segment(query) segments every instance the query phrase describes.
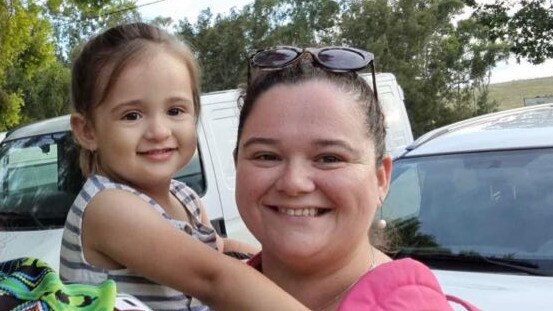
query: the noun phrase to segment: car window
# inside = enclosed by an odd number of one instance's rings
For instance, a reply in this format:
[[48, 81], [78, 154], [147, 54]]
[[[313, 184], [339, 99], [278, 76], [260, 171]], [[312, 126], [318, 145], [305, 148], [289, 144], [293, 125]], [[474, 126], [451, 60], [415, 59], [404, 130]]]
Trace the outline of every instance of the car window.
[[77, 193], [76, 189], [82, 185], [81, 178], [74, 173], [77, 166], [76, 150], [69, 133], [56, 133], [4, 142], [0, 148], [0, 176], [1, 180], [0, 193], [0, 228], [7, 230], [32, 230], [50, 228], [57, 228], [63, 226], [66, 214]]
[[553, 148], [541, 148], [540, 149], [487, 152], [431, 156], [397, 160], [394, 164], [394, 169], [389, 193], [383, 205], [383, 215], [400, 236], [400, 248], [406, 247], [415, 252], [419, 249], [426, 252], [430, 249], [456, 254], [476, 254], [498, 258], [514, 258], [539, 262], [540, 268], [553, 270], [553, 195], [551, 191], [553, 187]]
[[57, 183], [57, 144], [52, 140], [49, 141], [45, 139], [40, 145], [27, 147], [19, 146], [9, 150], [6, 158], [7, 176], [4, 190], [8, 193], [14, 193], [40, 189], [44, 187], [55, 187]]
[[205, 176], [198, 148], [196, 151], [187, 166], [186, 166], [175, 174], [175, 179], [185, 183], [195, 191], [198, 195], [203, 196], [206, 190]]
[[401, 167], [401, 172], [398, 168], [395, 178], [393, 180], [393, 191], [387, 198], [385, 203], [386, 208], [383, 208], [382, 214], [385, 219], [404, 219], [412, 217], [417, 217], [419, 214], [421, 202], [421, 185], [419, 176], [420, 172], [417, 164], [413, 163], [411, 164], [406, 164]]

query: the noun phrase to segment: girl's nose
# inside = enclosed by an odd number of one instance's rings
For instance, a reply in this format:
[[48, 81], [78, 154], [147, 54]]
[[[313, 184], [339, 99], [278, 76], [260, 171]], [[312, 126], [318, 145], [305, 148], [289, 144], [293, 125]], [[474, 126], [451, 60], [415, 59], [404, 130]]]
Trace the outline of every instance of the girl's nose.
[[296, 196], [314, 191], [315, 189], [315, 184], [312, 178], [310, 167], [312, 167], [307, 163], [303, 163], [299, 161], [289, 161], [285, 163], [275, 184], [276, 189], [291, 196]]
[[171, 135], [171, 130], [167, 121], [163, 118], [159, 117], [155, 117], [148, 122], [148, 126], [145, 137], [150, 140], [163, 140], [167, 138]]

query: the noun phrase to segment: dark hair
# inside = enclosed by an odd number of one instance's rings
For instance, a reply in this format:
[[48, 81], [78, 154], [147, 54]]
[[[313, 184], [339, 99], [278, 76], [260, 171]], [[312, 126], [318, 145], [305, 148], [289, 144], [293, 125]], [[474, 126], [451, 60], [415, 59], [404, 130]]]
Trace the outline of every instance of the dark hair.
[[366, 126], [366, 134], [374, 141], [376, 162], [379, 166], [385, 153], [385, 137], [386, 133], [384, 115], [382, 110], [366, 80], [354, 72], [333, 72], [314, 66], [312, 62], [308, 60], [303, 60], [295, 64], [279, 70], [269, 71], [260, 71], [252, 75], [253, 79], [242, 90], [240, 98], [240, 110], [237, 139], [236, 147], [234, 152], [236, 157], [244, 124], [247, 120], [256, 101], [264, 92], [277, 85], [282, 84], [293, 84], [313, 80], [319, 80], [328, 81], [336, 85], [347, 93], [352, 95], [353, 100], [361, 107], [363, 112], [364, 122]]
[[[93, 121], [93, 111], [106, 99], [122, 71], [130, 64], [144, 58], [147, 54], [156, 52], [156, 48], [173, 54], [184, 62], [188, 69], [192, 83], [193, 101], [196, 118], [200, 112], [200, 83], [199, 70], [192, 51], [189, 47], [172, 36], [162, 29], [145, 23], [138, 22], [115, 26], [96, 36], [86, 43], [73, 63], [71, 86], [72, 103], [74, 111], [80, 113], [88, 120]], [[80, 148], [80, 157], [81, 169], [85, 176], [94, 171], [94, 155], [91, 151]]]

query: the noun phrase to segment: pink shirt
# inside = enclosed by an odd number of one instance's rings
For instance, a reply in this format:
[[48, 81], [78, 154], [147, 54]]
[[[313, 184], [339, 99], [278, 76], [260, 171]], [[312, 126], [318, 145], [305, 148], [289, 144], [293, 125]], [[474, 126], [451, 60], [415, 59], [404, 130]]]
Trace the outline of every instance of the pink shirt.
[[382, 264], [364, 274], [350, 290], [345, 294], [340, 303], [337, 311], [369, 310], [373, 311], [428, 310], [453, 310], [450, 302], [463, 306], [466, 310], [473, 311], [480, 310], [467, 302], [454, 296], [444, 294], [436, 278], [429, 268], [417, 261], [407, 258]]

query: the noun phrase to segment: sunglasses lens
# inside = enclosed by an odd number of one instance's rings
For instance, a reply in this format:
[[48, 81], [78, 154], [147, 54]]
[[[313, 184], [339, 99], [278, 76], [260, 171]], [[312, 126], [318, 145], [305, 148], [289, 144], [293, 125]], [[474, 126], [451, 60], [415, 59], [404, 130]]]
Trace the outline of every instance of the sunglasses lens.
[[317, 54], [318, 58], [321, 64], [331, 69], [342, 70], [354, 70], [362, 68], [368, 65], [370, 59], [365, 58], [363, 55], [355, 51], [346, 49], [339, 49], [336, 48], [332, 49], [324, 49]]
[[262, 51], [254, 55], [252, 59], [252, 64], [259, 67], [283, 67], [288, 63], [293, 60], [298, 56], [298, 52], [294, 50], [288, 49], [274, 49], [272, 50]]

